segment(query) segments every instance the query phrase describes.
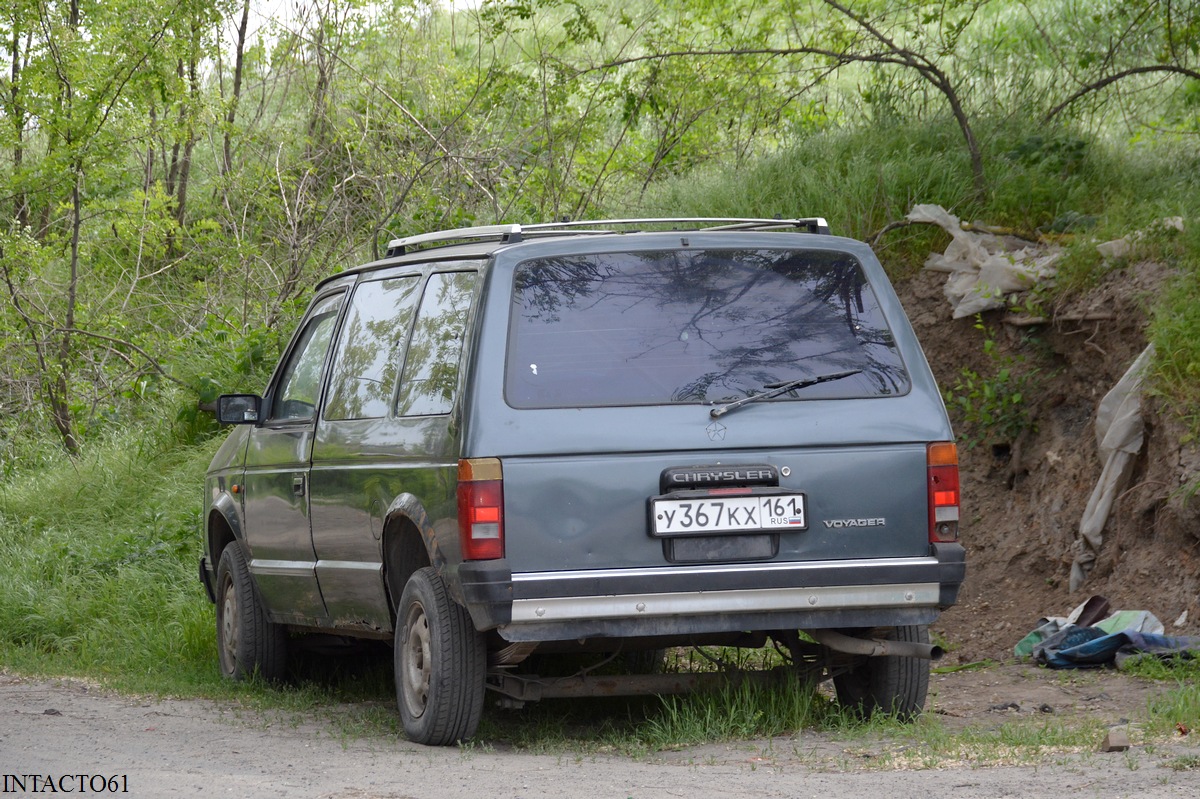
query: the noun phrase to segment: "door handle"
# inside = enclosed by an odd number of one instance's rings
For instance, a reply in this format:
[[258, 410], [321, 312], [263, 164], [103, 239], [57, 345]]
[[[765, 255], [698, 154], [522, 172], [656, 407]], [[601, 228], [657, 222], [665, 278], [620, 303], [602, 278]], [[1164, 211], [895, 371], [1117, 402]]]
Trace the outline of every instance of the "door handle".
[[297, 496], [304, 496], [305, 492], [305, 478], [302, 476], [294, 476], [292, 482], [293, 494]]

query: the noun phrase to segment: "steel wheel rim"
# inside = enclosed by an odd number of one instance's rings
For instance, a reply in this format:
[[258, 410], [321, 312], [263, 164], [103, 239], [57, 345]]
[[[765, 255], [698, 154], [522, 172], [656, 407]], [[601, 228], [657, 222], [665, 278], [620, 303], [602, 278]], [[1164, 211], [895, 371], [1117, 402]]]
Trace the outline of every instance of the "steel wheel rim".
[[227, 672], [231, 673], [235, 670], [237, 661], [237, 651], [240, 634], [240, 623], [238, 605], [236, 595], [232, 581], [228, 579], [223, 586], [222, 599], [221, 630], [221, 654], [226, 666]]
[[402, 653], [402, 683], [405, 702], [413, 717], [420, 717], [427, 706], [432, 669], [431, 664], [431, 643], [428, 619], [423, 607], [419, 604], [414, 604], [409, 613]]

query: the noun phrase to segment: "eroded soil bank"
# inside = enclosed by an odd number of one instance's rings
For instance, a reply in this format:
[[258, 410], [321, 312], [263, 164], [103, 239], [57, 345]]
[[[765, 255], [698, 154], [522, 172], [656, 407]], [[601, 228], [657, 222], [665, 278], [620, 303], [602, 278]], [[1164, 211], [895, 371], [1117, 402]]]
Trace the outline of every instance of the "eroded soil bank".
[[[1162, 621], [1168, 634], [1200, 635], [1200, 502], [1192, 497], [1200, 477], [1200, 450], [1187, 436], [1183, 425], [1151, 395], [1142, 403], [1147, 434], [1130, 481], [1114, 503], [1095, 568], [1077, 592], [1069, 592], [1069, 576], [1083, 511], [1103, 468], [1095, 435], [1096, 407], [1146, 346], [1147, 309], [1171, 273], [1154, 263], [1139, 263], [1111, 272], [1099, 287], [1045, 312], [1046, 324], [1029, 325], [1030, 315], [992, 310], [977, 318], [954, 319], [942, 291], [946, 276], [924, 271], [896, 286], [944, 391], [956, 385], [965, 367], [988, 379], [1001, 367], [1030, 375], [1021, 397], [1032, 425], [1018, 435], [983, 434], [958, 422], [962, 476], [962, 540], [968, 551], [968, 574], [958, 605], [943, 616], [935, 628], [951, 648], [951, 662], [1012, 658], [1012, 646], [1044, 616], [1063, 616], [1094, 593], [1109, 598], [1112, 609], [1149, 610]], [[985, 354], [984, 340], [991, 338], [994, 355]]]

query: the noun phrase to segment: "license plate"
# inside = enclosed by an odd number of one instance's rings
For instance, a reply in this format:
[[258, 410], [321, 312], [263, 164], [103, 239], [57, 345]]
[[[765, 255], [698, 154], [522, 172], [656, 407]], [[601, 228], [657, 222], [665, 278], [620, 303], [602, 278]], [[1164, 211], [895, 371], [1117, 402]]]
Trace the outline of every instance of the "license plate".
[[684, 499], [654, 498], [651, 502], [651, 515], [653, 535], [660, 536], [700, 535], [725, 532], [806, 529], [806, 503], [804, 494], [772, 494], [770, 495], [689, 497]]

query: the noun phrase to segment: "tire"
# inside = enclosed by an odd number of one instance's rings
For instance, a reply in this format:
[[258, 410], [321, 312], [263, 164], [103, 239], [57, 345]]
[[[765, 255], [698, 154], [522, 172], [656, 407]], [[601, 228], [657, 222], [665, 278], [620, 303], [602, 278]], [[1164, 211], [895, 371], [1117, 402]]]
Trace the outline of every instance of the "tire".
[[397, 616], [394, 662], [397, 702], [405, 733], [416, 743], [439, 746], [469, 740], [476, 731], [482, 714], [486, 666], [486, 652], [482, 635], [476, 631], [466, 610], [453, 601], [441, 576], [431, 567], [423, 567], [412, 574], [403, 590]]
[[662, 648], [629, 651], [623, 654], [622, 663], [625, 673], [632, 675], [650, 675], [663, 673], [667, 650]]
[[223, 677], [239, 681], [245, 680], [257, 675], [269, 681], [280, 681], [286, 672], [287, 636], [285, 628], [268, 620], [252, 576], [249, 571], [241, 542], [233, 541], [222, 551], [217, 572], [216, 612], [219, 662]]
[[[931, 661], [922, 658], [888, 656], [884, 657], [864, 657], [849, 671], [836, 675], [833, 679], [839, 704], [864, 718], [868, 718], [878, 713], [894, 716], [900, 720], [909, 721], [919, 716], [924, 707], [927, 696]], [[890, 640], [929, 643], [928, 628], [924, 624], [895, 627], [884, 637]]]

